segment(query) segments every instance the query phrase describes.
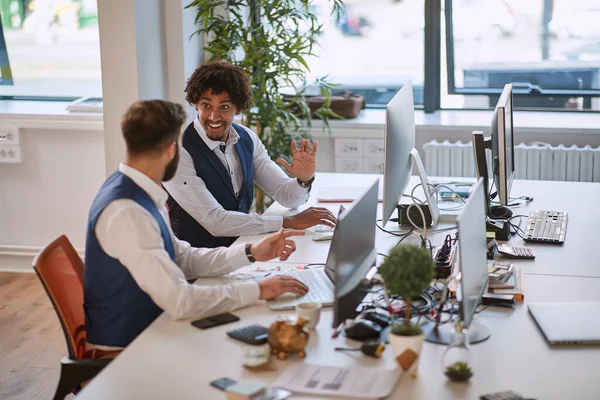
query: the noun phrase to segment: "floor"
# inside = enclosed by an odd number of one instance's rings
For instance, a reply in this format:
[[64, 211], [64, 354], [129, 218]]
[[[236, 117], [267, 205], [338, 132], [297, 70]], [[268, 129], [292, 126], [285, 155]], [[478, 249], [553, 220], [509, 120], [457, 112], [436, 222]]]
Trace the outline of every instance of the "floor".
[[67, 354], [65, 340], [56, 314], [36, 274], [0, 272], [0, 399], [40, 400], [53, 398], [59, 376], [61, 358]]

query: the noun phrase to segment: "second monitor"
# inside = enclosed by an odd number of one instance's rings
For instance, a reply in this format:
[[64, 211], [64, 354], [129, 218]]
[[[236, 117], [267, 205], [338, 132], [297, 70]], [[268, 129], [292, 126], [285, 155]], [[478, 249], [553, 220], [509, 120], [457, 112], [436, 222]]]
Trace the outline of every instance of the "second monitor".
[[[439, 218], [439, 211], [437, 204], [430, 191], [430, 185], [422, 162], [418, 152], [415, 148], [415, 120], [412, 84], [408, 81], [396, 94], [386, 106], [385, 139], [383, 205], [382, 225], [384, 226], [389, 220], [409, 184], [413, 162], [419, 175], [425, 197], [424, 202], [428, 207], [431, 218], [431, 225], [436, 225]], [[412, 214], [409, 209], [408, 215]]]
[[491, 214], [492, 218], [508, 218], [512, 216], [512, 212], [508, 207], [510, 196], [510, 192], [515, 171], [514, 164], [514, 146], [513, 123], [513, 99], [512, 84], [506, 84], [494, 110], [491, 127], [491, 139], [492, 161], [493, 174], [500, 205], [491, 207]]

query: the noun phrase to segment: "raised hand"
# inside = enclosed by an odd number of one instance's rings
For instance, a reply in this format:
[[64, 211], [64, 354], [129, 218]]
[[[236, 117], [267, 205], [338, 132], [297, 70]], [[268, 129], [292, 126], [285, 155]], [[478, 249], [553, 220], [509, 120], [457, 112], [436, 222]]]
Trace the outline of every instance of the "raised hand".
[[305, 231], [293, 230], [284, 231], [283, 228], [277, 232], [266, 237], [257, 243], [251, 246], [251, 255], [258, 261], [267, 261], [278, 257], [280, 261], [285, 261], [295, 251], [296, 247], [295, 242], [287, 238], [294, 236], [304, 235]]
[[296, 145], [296, 141], [291, 141], [292, 163], [290, 164], [282, 158], [277, 159], [277, 163], [283, 167], [289, 174], [299, 179], [300, 181], [307, 182], [314, 176], [316, 168], [316, 155], [318, 147], [318, 142], [314, 141], [312, 152], [311, 149], [311, 144], [310, 140], [302, 138], [300, 141], [299, 149]]

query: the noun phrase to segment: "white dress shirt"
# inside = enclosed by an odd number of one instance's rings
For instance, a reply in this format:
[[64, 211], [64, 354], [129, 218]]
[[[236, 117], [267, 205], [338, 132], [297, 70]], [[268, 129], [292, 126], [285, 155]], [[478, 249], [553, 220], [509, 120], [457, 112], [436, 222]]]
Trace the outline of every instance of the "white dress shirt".
[[[174, 178], [163, 184], [169, 193], [182, 208], [208, 231], [212, 235], [216, 237], [226, 237], [261, 234], [279, 230], [283, 224], [283, 216], [265, 216], [255, 213], [246, 214], [241, 212], [225, 210], [207, 188], [203, 180], [198, 176], [191, 155], [182, 147], [177, 172]], [[298, 185], [296, 179], [288, 177], [284, 171], [275, 163], [270, 158], [263, 144], [255, 133], [244, 127], [254, 143], [253, 165], [254, 169], [254, 182], [270, 196], [285, 207], [296, 208], [306, 202], [309, 197], [309, 190]], [[193, 125], [198, 134], [210, 149], [216, 154], [230, 174], [233, 188], [235, 193], [238, 198], [243, 182], [243, 169], [235, 145], [239, 139], [239, 135], [232, 126], [229, 130], [228, 139], [226, 143], [211, 140], [206, 134], [197, 116]], [[221, 145], [225, 146], [225, 151], [221, 151]]]
[[95, 227], [95, 234], [102, 249], [110, 256], [119, 260], [130, 273], [140, 288], [150, 296], [155, 303], [173, 319], [187, 319], [203, 317], [229, 311], [252, 304], [259, 299], [260, 292], [258, 284], [252, 281], [209, 287], [187, 283], [188, 279], [219, 276], [249, 264], [244, 245], [211, 249], [193, 248], [187, 242], [178, 240], [171, 230], [167, 211], [165, 204], [168, 196], [166, 192], [146, 175], [122, 163], [118, 169], [131, 179], [146, 192], [155, 203], [168, 226], [175, 253], [174, 263], [165, 249], [159, 225], [155, 218], [139, 204], [129, 199], [119, 199], [112, 202], [101, 212]]

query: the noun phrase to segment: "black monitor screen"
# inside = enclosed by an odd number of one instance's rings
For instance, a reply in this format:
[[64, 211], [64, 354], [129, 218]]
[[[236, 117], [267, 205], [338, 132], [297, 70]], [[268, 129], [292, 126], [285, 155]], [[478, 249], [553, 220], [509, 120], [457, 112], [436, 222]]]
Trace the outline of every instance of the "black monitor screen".
[[[512, 85], [509, 89], [504, 89], [509, 91], [504, 109], [505, 155], [505, 171], [507, 179], [506, 186], [507, 184], [507, 196], [509, 198], [515, 168], [514, 167], [514, 148], [513, 125], [513, 112]], [[509, 199], [507, 198], [507, 205]]]
[[377, 198], [379, 184], [377, 179], [364, 195], [353, 203], [350, 209], [339, 216], [327, 261], [326, 270], [335, 271], [335, 295], [333, 328], [347, 319], [354, 317], [356, 309], [364, 297], [366, 293], [360, 285], [362, 280], [374, 264], [376, 259], [375, 236], [377, 209]]

